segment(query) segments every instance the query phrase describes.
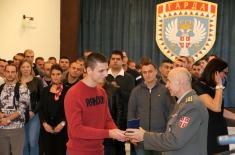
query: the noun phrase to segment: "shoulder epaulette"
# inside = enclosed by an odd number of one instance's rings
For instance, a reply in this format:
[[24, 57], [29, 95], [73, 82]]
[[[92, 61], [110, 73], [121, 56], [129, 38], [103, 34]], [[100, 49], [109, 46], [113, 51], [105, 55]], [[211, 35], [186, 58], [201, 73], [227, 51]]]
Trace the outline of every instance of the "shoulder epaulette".
[[185, 102], [188, 103], [193, 101], [193, 97], [192, 96], [188, 96], [190, 97], [187, 97]]

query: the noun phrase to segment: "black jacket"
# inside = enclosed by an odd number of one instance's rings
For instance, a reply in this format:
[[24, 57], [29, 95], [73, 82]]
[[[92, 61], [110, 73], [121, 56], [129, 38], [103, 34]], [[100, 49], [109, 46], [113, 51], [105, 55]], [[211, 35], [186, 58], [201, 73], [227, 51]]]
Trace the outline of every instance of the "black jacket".
[[34, 77], [32, 81], [26, 83], [28, 88], [30, 91], [30, 104], [32, 112], [37, 113], [40, 107], [40, 98], [43, 87], [43, 84], [41, 79], [37, 77]]
[[41, 96], [41, 105], [39, 113], [39, 118], [40, 116], [41, 123], [46, 122], [52, 126], [55, 126], [62, 121], [64, 121], [66, 120], [65, 116], [64, 107], [64, 98], [68, 89], [68, 87], [64, 85], [63, 84], [63, 89], [59, 98], [59, 100], [55, 101], [54, 98], [55, 94], [50, 92], [51, 85], [50, 85], [44, 88]]
[[120, 96], [120, 91], [119, 87], [117, 87], [108, 82], [106, 82], [103, 87], [105, 90], [107, 94], [108, 100], [108, 104], [110, 112], [111, 115], [116, 125], [120, 128], [121, 124], [121, 120], [123, 112], [123, 104], [121, 103]]
[[122, 124], [121, 129], [126, 129], [127, 121], [128, 102], [131, 91], [134, 87], [135, 83], [134, 82], [134, 78], [129, 74], [125, 72], [124, 75], [124, 76], [119, 75], [115, 78], [110, 74], [109, 73], [106, 79], [108, 82], [112, 82], [115, 81], [120, 90], [120, 103], [122, 103], [123, 110], [122, 118], [121, 116]]

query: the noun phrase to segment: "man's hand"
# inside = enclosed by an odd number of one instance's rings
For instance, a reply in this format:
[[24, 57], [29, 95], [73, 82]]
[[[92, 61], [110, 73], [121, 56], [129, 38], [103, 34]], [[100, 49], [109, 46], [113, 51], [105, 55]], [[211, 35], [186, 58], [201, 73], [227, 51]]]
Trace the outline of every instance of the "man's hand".
[[54, 133], [54, 130], [53, 129], [50, 125], [45, 122], [43, 124], [44, 129], [48, 132], [50, 133]]
[[119, 141], [123, 141], [122, 142], [126, 141], [126, 139], [125, 134], [124, 136], [125, 131], [122, 131], [118, 129], [113, 129], [109, 130], [109, 137], [115, 139]]
[[144, 140], [144, 136], [145, 130], [141, 128], [137, 129], [127, 129], [125, 133], [125, 136], [130, 139], [131, 142], [134, 143], [140, 142]]
[[5, 118], [1, 118], [0, 121], [0, 125], [7, 125], [11, 123], [11, 120], [6, 117]]
[[60, 123], [54, 128], [54, 132], [57, 133], [58, 133], [62, 130], [64, 126], [63, 127], [61, 123]]
[[7, 117], [7, 115], [1, 112], [0, 113], [0, 119], [6, 117]]

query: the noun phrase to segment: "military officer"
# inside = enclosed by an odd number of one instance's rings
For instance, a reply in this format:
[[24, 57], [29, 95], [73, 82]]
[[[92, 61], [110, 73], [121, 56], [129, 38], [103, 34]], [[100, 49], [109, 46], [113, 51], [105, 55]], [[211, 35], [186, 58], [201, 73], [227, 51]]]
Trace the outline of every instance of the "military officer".
[[139, 129], [127, 129], [125, 135], [133, 142], [139, 142], [143, 141], [145, 150], [155, 150], [164, 152], [165, 155], [207, 155], [207, 138], [208, 116], [208, 112], [207, 110], [198, 98], [195, 92], [191, 87], [191, 75], [188, 70], [182, 67], [178, 67], [170, 71], [168, 77], [167, 86], [172, 96], [176, 96], [178, 98], [177, 103], [171, 115], [167, 124], [167, 128], [164, 133], [154, 132], [147, 132], [141, 128]]

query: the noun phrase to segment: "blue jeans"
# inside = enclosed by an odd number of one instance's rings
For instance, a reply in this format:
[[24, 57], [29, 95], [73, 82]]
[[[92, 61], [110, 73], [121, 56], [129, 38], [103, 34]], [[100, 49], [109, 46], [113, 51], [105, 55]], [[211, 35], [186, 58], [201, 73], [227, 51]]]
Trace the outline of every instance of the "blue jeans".
[[33, 118], [29, 120], [29, 121], [25, 126], [25, 138], [24, 149], [24, 153], [22, 154], [27, 155], [38, 155], [39, 153], [39, 143], [38, 145], [39, 139], [40, 127], [40, 123], [38, 114], [36, 114]]

